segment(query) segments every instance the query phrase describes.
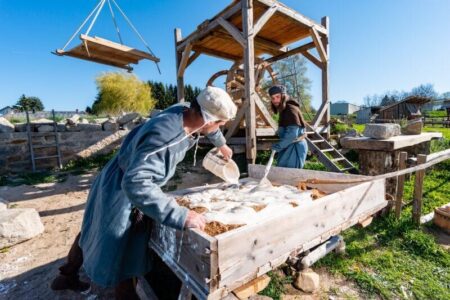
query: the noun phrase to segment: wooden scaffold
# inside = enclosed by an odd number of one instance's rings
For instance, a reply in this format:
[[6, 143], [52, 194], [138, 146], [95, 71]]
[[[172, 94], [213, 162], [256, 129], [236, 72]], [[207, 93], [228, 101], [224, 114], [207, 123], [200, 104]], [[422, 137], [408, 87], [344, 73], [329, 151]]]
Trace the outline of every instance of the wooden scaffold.
[[[225, 130], [228, 143], [235, 146], [245, 146], [248, 161], [254, 163], [257, 149], [264, 149], [263, 139], [274, 136], [278, 126], [273, 120], [260, 95], [260, 84], [267, 71], [275, 84], [277, 75], [272, 72], [270, 65], [275, 62], [300, 53], [321, 70], [322, 76], [322, 104], [311, 124], [311, 130], [327, 134], [330, 119], [328, 90], [329, 24], [329, 17], [322, 17], [321, 25], [279, 2], [272, 0], [243, 0], [235, 1], [211, 19], [207, 20], [200, 24], [196, 30], [183, 39], [180, 29], [175, 29], [175, 35], [178, 101], [184, 102], [184, 74], [187, 67], [202, 54], [208, 55], [232, 61], [234, 63], [230, 70], [220, 71], [212, 76], [208, 82], [210, 86], [219, 76], [226, 76], [226, 88], [239, 107], [236, 118], [226, 124]], [[235, 136], [241, 127], [245, 127], [245, 138]], [[303, 45], [290, 48], [293, 44], [303, 40], [307, 40]], [[312, 53], [313, 48], [317, 50], [318, 56]]]

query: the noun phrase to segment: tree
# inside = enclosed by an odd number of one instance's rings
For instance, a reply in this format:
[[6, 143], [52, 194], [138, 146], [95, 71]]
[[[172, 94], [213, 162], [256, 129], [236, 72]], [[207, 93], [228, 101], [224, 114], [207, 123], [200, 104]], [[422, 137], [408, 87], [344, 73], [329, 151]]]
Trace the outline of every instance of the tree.
[[[274, 72], [279, 74], [279, 79], [280, 83], [286, 86], [287, 93], [297, 99], [302, 107], [306, 112], [311, 112], [311, 101], [312, 97], [310, 93], [311, 85], [311, 81], [306, 75], [307, 69], [306, 60], [303, 56], [299, 55], [295, 55], [286, 59], [275, 62], [272, 66]], [[262, 86], [266, 88], [271, 84], [266, 81]]]
[[27, 111], [25, 110], [32, 111], [40, 111], [44, 110], [44, 106], [41, 100], [37, 97], [28, 97], [23, 94], [19, 99], [15, 106], [15, 108], [21, 111]]
[[410, 93], [411, 96], [419, 96], [435, 99], [438, 97], [438, 93], [434, 90], [434, 86], [431, 84], [422, 84], [418, 86], [413, 88]]
[[96, 78], [98, 93], [95, 101], [92, 106], [92, 112], [95, 114], [100, 114], [104, 113], [116, 115], [125, 112], [137, 112], [143, 114], [147, 114], [155, 107], [155, 101], [152, 97], [151, 89], [149, 85], [139, 80], [135, 75], [122, 73], [123, 72], [108, 72]]

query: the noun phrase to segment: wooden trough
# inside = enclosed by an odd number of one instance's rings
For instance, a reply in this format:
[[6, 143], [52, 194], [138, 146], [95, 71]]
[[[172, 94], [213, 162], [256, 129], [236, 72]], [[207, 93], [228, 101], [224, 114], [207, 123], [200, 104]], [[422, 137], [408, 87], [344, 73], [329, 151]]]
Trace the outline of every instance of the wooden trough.
[[[199, 230], [180, 231], [158, 224], [154, 226], [149, 246], [154, 250], [198, 299], [221, 299], [237, 288], [279, 266], [291, 256], [296, 256], [318, 245], [344, 230], [367, 219], [387, 205], [384, 195], [385, 191], [385, 183], [383, 179], [360, 183], [332, 184], [317, 184], [313, 186], [329, 194], [306, 205], [296, 207], [283, 215], [275, 216], [260, 223], [243, 226], [216, 236], [212, 237]], [[365, 177], [365, 176], [273, 167], [268, 178], [273, 182], [297, 186], [298, 182], [308, 179], [346, 180]], [[265, 167], [260, 165], [249, 165], [249, 177], [257, 179], [262, 178]], [[175, 195], [183, 195], [204, 189], [204, 186], [174, 192]]]
[[82, 34], [80, 37], [81, 43], [75, 47], [67, 51], [59, 49], [53, 53], [60, 56], [69, 56], [98, 63], [109, 65], [125, 69], [131, 72], [133, 69], [129, 64], [138, 64], [140, 60], [147, 59], [158, 63], [160, 59], [148, 53], [123, 45], [104, 39], [97, 37], [92, 37]]

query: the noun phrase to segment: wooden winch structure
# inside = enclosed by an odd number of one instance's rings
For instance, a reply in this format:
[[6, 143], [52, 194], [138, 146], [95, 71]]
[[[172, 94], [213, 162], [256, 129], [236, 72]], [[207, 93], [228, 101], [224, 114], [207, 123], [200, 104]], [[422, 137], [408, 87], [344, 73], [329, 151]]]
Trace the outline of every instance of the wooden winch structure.
[[[234, 65], [228, 70], [220, 71], [212, 76], [208, 82], [211, 86], [219, 76], [226, 76], [226, 88], [239, 107], [236, 118], [227, 124], [225, 130], [228, 143], [245, 145], [248, 161], [255, 162], [258, 139], [266, 138], [275, 135], [277, 126], [262, 99], [260, 84], [267, 72], [274, 83], [276, 83], [276, 76], [269, 65], [275, 62], [299, 54], [304, 56], [322, 71], [322, 104], [311, 125], [314, 132], [321, 125], [327, 129], [330, 118], [328, 89], [329, 25], [329, 17], [323, 17], [320, 24], [315, 22], [281, 3], [273, 0], [243, 0], [235, 1], [211, 19], [207, 20], [200, 24], [196, 30], [186, 37], [182, 37], [180, 28], [175, 30], [175, 36], [178, 101], [184, 102], [184, 75], [186, 68], [202, 54], [208, 55], [232, 61]], [[245, 127], [245, 138], [233, 138], [240, 127]], [[300, 41], [306, 41], [300, 46], [290, 47]], [[312, 50], [317, 49], [317, 56]]]

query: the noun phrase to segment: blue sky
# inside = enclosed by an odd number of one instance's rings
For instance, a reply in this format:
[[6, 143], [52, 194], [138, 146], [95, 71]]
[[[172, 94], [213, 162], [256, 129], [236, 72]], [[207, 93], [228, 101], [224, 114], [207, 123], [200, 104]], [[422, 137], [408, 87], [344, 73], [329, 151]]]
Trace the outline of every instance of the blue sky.
[[[330, 17], [330, 96], [332, 101], [343, 100], [358, 104], [363, 102], [364, 96], [390, 90], [408, 90], [422, 83], [431, 83], [439, 93], [450, 91], [450, 17], [450, 0], [283, 0], [284, 3], [318, 22], [325, 15]], [[104, 72], [118, 69], [71, 58], [53, 56], [50, 51], [61, 48], [97, 2], [96, 0], [0, 0], [0, 66], [0, 107], [14, 104], [21, 94], [40, 97], [47, 109], [65, 110], [82, 109], [92, 104], [96, 94], [95, 77]], [[159, 75], [153, 63], [146, 61], [135, 67], [135, 73], [140, 79], [175, 83], [175, 63], [173, 29], [178, 26], [186, 37], [198, 24], [211, 17], [231, 2], [230, 0], [167, 0], [161, 1], [127, 0], [116, 0], [146, 39], [155, 54], [161, 58], [162, 75]], [[202, 55], [185, 73], [185, 82], [202, 87], [213, 73], [229, 67], [229, 62]], [[90, 34], [117, 40], [109, 12], [106, 6]], [[320, 101], [320, 73], [311, 64], [308, 74], [312, 80], [313, 105], [317, 107]], [[117, 16], [125, 43], [139, 48], [143, 46], [121, 19]]]

